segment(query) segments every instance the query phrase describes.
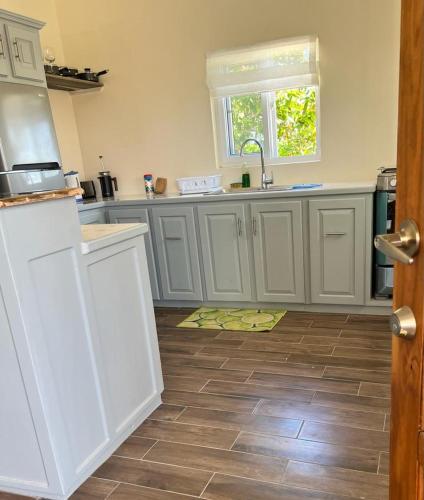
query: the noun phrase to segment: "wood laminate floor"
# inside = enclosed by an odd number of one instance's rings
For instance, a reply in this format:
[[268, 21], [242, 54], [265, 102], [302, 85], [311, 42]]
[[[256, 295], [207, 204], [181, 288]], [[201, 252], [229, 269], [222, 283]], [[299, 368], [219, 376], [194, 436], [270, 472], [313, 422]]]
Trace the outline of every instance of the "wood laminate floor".
[[[211, 330], [182, 330], [174, 327], [192, 311], [157, 309], [157, 321], [165, 385], [162, 404], [91, 478], [72, 496], [72, 500], [181, 500], [195, 498], [214, 500], [291, 500], [314, 499], [325, 500], [360, 499], [383, 500], [388, 498], [388, 481], [391, 341], [387, 317], [289, 312], [271, 333], [254, 333]], [[14, 500], [20, 497], [0, 495], [1, 500]]]

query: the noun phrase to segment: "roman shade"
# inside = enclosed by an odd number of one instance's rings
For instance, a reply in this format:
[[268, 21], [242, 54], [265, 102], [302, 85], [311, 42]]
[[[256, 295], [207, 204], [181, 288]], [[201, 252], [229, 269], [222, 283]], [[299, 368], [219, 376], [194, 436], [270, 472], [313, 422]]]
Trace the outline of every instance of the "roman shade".
[[270, 91], [287, 88], [314, 85], [318, 85], [319, 81], [318, 54], [318, 40], [316, 36], [305, 36], [274, 41], [252, 46], [210, 53], [207, 57], [207, 83], [212, 97], [223, 97], [248, 93]]

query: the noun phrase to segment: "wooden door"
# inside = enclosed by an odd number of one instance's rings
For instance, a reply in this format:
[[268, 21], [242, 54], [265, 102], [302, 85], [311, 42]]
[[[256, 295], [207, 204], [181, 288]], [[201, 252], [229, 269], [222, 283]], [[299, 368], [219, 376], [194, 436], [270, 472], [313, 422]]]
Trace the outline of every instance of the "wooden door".
[[[391, 500], [412, 500], [424, 498], [423, 466], [424, 444], [420, 434], [424, 429], [423, 392], [423, 332], [424, 310], [424, 251], [422, 245], [412, 265], [397, 263], [395, 269], [394, 308], [409, 306], [414, 313], [417, 325], [416, 336], [409, 340], [393, 336], [392, 404], [391, 429], [390, 496]], [[400, 76], [400, 85], [399, 90], [397, 204], [396, 211], [397, 229], [401, 222], [407, 218], [412, 218], [417, 223], [422, 239], [424, 235], [424, 0], [402, 0]]]
[[32, 28], [11, 24], [5, 24], [6, 30], [13, 76], [18, 79], [22, 79], [39, 82], [45, 82], [45, 76], [43, 63], [39, 39], [39, 35], [38, 30]]
[[190, 206], [169, 206], [152, 209], [154, 228], [163, 298], [167, 300], [184, 300], [199, 301], [203, 299], [200, 273], [200, 269], [194, 213], [194, 208]]
[[253, 242], [254, 250], [255, 272], [258, 300], [264, 302], [292, 302], [303, 303], [305, 299], [304, 264], [303, 259], [303, 240], [302, 207], [301, 201], [279, 201], [275, 202], [251, 202]]
[[309, 201], [310, 241], [311, 291], [311, 299], [312, 303], [346, 304], [359, 305], [365, 302], [365, 242], [366, 222], [365, 209], [366, 203], [364, 198], [343, 196], [343, 198], [329, 198]]
[[146, 223], [149, 227], [149, 232], [144, 235], [147, 260], [152, 294], [152, 298], [159, 301], [160, 297], [156, 266], [154, 256], [152, 237], [151, 227], [148, 209], [144, 208], [136, 208], [132, 209], [124, 208], [118, 209], [111, 209], [108, 211], [109, 223]]
[[246, 223], [245, 204], [223, 203], [215, 204], [200, 205], [198, 209], [203, 263], [208, 300], [231, 301], [252, 301], [249, 258], [246, 230]]

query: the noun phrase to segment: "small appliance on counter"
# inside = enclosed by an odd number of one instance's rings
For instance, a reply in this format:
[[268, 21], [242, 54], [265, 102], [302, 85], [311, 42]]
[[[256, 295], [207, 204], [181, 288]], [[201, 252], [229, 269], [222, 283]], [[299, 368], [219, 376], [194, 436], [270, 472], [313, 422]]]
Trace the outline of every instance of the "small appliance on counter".
[[95, 185], [94, 181], [90, 180], [88, 181], [81, 181], [80, 184], [84, 192], [82, 196], [84, 200], [92, 200], [97, 198]]
[[[64, 174], [66, 187], [69, 188], [80, 188], [81, 186], [78, 172], [74, 171], [71, 171]], [[82, 194], [76, 194], [75, 198], [77, 202], [81, 202], [83, 199]]]
[[110, 171], [100, 171], [98, 179], [100, 182], [101, 189], [103, 198], [109, 198], [114, 197], [114, 190], [118, 191], [117, 177], [111, 177]]
[[[396, 188], [396, 167], [382, 167], [377, 177], [377, 183], [374, 206], [374, 235], [381, 234], [393, 233], [395, 229]], [[373, 283], [374, 297], [377, 299], [390, 299], [393, 295], [393, 279], [394, 273], [393, 262], [378, 250], [374, 248], [374, 270]]]
[[31, 85], [0, 82], [0, 197], [61, 189], [65, 188], [65, 183], [53, 121], [47, 89]]

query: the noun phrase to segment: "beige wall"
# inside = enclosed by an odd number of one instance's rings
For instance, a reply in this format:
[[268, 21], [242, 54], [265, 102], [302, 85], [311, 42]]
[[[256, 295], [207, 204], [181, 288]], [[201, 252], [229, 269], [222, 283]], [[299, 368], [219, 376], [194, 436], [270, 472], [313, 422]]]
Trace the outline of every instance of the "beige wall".
[[[66, 92], [49, 90], [51, 105], [62, 159], [62, 163], [65, 171], [72, 170], [78, 170], [84, 175], [83, 164], [73, 105], [70, 95]], [[46, 22], [46, 26], [41, 31], [41, 44], [43, 49], [48, 46], [54, 48], [57, 64], [63, 64], [65, 60], [63, 52], [63, 48], [56, 11], [54, 0], [1, 0], [0, 7], [8, 10]]]
[[[97, 69], [110, 68], [110, 75], [104, 79], [105, 87], [102, 92], [73, 97], [83, 157], [88, 178], [94, 177], [98, 169], [97, 155], [103, 154], [107, 165], [119, 179], [123, 193], [136, 193], [142, 191], [142, 177], [145, 172], [168, 177], [171, 190], [175, 190], [174, 180], [177, 176], [216, 173], [209, 96], [205, 81], [205, 54], [209, 51], [292, 36], [317, 33], [320, 39], [321, 73], [322, 160], [318, 163], [273, 167], [276, 182], [341, 181], [375, 179], [377, 166], [395, 163], [399, 21], [400, 0], [226, 0], [56, 0], [56, 4], [64, 48], [68, 63], [80, 66], [90, 65]], [[240, 169], [224, 169], [225, 183], [239, 179]], [[258, 180], [259, 169], [253, 169], [254, 180]]]
[[[374, 179], [378, 165], [395, 163], [396, 151], [396, 132], [399, 19], [400, 0], [189, 0], [9, 0], [5, 0], [1, 6], [48, 22], [42, 33], [42, 44], [56, 47], [58, 61], [62, 63], [62, 45], [68, 65], [110, 68], [103, 91], [72, 96], [57, 92], [52, 93], [52, 103], [65, 166], [81, 168], [78, 139], [70, 103], [72, 98], [87, 179], [95, 177], [98, 170], [98, 155], [103, 154], [107, 165], [119, 179], [122, 193], [139, 193], [143, 189], [142, 178], [145, 171], [168, 178], [171, 192], [175, 190], [175, 177], [216, 173], [209, 95], [205, 82], [205, 54], [209, 51], [292, 36], [316, 33], [320, 37], [321, 75], [322, 160], [317, 163], [273, 167], [276, 182], [341, 181]], [[240, 169], [223, 169], [224, 183], [240, 178]], [[251, 169], [254, 182], [259, 180], [259, 168]]]

